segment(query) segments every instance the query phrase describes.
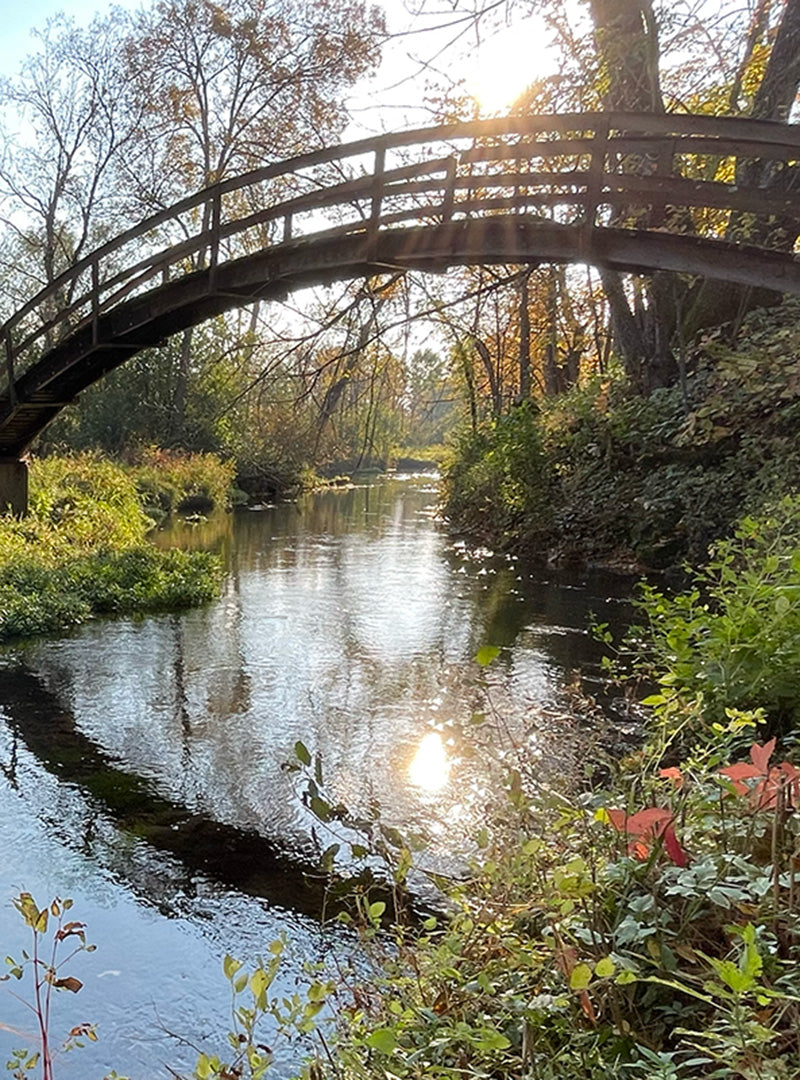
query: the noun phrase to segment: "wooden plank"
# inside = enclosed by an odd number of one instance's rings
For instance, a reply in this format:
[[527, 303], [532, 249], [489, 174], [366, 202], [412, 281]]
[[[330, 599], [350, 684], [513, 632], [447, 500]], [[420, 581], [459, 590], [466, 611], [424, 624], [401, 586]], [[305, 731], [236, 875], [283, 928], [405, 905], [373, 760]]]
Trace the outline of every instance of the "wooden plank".
[[617, 174], [605, 177], [601, 202], [608, 205], [617, 205], [619, 195], [642, 198], [648, 202], [652, 200], [665, 200], [669, 205], [748, 211], [758, 215], [767, 214], [800, 214], [800, 192], [781, 194], [773, 193], [763, 189], [738, 187], [711, 181], [696, 181], [674, 177], [664, 178], [657, 176], [639, 176], [632, 174]]

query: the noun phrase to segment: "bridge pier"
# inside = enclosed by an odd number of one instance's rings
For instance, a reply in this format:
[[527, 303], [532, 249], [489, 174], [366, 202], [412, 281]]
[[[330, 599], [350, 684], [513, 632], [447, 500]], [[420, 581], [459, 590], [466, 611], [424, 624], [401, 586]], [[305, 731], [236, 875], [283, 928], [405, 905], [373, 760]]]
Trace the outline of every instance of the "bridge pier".
[[23, 516], [27, 513], [28, 503], [28, 467], [27, 462], [16, 459], [0, 459], [0, 514], [10, 512], [16, 516]]

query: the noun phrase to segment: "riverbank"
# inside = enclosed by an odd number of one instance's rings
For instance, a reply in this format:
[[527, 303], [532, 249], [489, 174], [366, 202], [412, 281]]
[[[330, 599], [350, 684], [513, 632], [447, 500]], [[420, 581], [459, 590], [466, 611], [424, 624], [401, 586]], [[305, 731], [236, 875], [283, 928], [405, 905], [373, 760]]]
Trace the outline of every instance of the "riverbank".
[[122, 466], [92, 455], [36, 460], [31, 465], [30, 512], [23, 520], [0, 516], [0, 641], [66, 630], [98, 615], [147, 612], [191, 606], [211, 600], [219, 588], [221, 569], [218, 559], [209, 553], [158, 550], [146, 539], [155, 522], [147, 510], [157, 507], [161, 512], [202, 499], [206, 508], [225, 497], [232, 478], [229, 469], [204, 454], [194, 458], [152, 454], [136, 466]]
[[705, 560], [712, 540], [729, 534], [741, 515], [756, 512], [800, 486], [800, 302], [788, 299], [778, 308], [752, 313], [741, 328], [734, 347], [715, 332], [704, 337], [689, 358], [685, 383], [640, 398], [612, 371], [568, 393], [513, 412], [462, 437], [445, 472], [445, 512], [455, 529], [497, 550], [510, 550], [561, 565], [591, 564], [624, 569], [667, 569], [687, 560], [697, 566]]
[[[681, 595], [671, 598], [653, 589], [645, 591], [633, 652], [658, 690], [644, 702], [652, 714], [642, 749], [617, 763], [592, 753], [584, 781], [566, 792], [544, 786], [529, 747], [509, 747], [486, 818], [467, 877], [455, 885], [440, 880], [452, 915], [414, 928], [398, 925], [386, 946], [366, 920], [378, 976], [366, 987], [358, 981], [340, 996], [341, 1034], [335, 1058], [336, 1075], [351, 1080], [530, 1076], [542, 1080], [636, 1076], [668, 1080], [786, 1078], [800, 1076], [800, 890], [797, 879], [800, 791], [795, 729], [800, 683], [800, 501], [787, 499], [770, 514], [743, 521]], [[400, 844], [395, 865], [404, 868], [411, 851]]]

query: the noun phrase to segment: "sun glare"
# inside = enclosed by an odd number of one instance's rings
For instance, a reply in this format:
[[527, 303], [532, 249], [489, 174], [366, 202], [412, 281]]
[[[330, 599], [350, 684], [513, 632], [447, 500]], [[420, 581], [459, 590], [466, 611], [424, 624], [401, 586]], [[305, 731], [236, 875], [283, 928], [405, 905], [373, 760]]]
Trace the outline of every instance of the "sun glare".
[[411, 762], [408, 771], [409, 778], [414, 785], [430, 792], [440, 791], [447, 783], [449, 778], [450, 764], [441, 736], [435, 732], [431, 732], [423, 737]]
[[505, 29], [481, 44], [471, 54], [466, 74], [466, 88], [479, 104], [481, 113], [488, 114], [507, 110], [531, 82], [553, 69], [552, 54], [544, 29], [536, 20], [530, 18], [524, 22]]

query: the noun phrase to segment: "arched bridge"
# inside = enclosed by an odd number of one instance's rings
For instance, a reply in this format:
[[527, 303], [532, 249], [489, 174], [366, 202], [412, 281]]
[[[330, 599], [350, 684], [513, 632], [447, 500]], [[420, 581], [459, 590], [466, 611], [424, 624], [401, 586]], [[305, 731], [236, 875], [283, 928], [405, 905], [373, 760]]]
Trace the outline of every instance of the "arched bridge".
[[[137, 352], [235, 306], [281, 296], [302, 286], [405, 269], [438, 271], [465, 264], [568, 262], [645, 273], [665, 268], [800, 295], [800, 262], [792, 255], [747, 243], [747, 219], [772, 215], [794, 239], [800, 231], [800, 192], [742, 184], [741, 176], [760, 174], [747, 165], [769, 163], [773, 170], [800, 162], [800, 126], [704, 116], [600, 113], [504, 118], [403, 131], [310, 153], [215, 184], [130, 228], [69, 268], [0, 326], [6, 378], [0, 385], [0, 503], [24, 510], [26, 478], [21, 456], [38, 433], [84, 389]], [[723, 240], [732, 214], [741, 224], [741, 243]]]

